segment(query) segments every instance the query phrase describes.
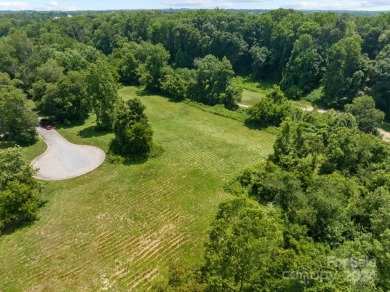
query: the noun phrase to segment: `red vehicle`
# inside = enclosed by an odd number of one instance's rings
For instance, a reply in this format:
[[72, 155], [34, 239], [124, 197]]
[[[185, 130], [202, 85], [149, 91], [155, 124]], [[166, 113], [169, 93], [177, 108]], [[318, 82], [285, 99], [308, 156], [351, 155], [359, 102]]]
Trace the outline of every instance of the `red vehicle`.
[[45, 119], [41, 119], [40, 122], [41, 127], [45, 128], [47, 130], [51, 130], [53, 128], [52, 124], [49, 120]]

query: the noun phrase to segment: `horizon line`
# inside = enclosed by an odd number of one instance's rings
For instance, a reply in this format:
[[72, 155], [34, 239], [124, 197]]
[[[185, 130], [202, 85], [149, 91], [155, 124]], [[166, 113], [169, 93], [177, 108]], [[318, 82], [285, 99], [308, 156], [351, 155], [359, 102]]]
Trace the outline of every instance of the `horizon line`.
[[224, 8], [220, 7], [208, 8], [187, 8], [184, 7], [180, 8], [149, 8], [127, 9], [128, 8], [121, 9], [91, 9], [69, 10], [39, 10], [35, 9], [15, 10], [0, 10], [0, 14], [2, 12], [85, 12], [90, 11], [88, 12], [98, 11], [102, 12], [107, 11], [154, 11], [177, 10], [191, 10], [195, 11], [200, 10], [230, 10], [235, 11], [233, 10], [260, 11], [272, 11], [282, 9], [286, 10], [305, 11], [313, 11], [336, 12], [340, 11], [363, 12], [383, 12], [385, 13], [390, 12], [390, 10], [368, 10], [346, 9], [306, 9], [284, 8], [283, 7], [275, 8], [264, 9], [258, 8]]

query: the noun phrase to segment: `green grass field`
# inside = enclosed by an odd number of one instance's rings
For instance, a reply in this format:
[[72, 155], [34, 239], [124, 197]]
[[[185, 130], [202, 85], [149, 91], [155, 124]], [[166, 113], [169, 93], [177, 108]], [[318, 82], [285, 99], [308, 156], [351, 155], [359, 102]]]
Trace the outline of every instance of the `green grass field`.
[[241, 101], [239, 103], [246, 106], [252, 106], [257, 103], [269, 93], [272, 89], [273, 83], [264, 81], [260, 82], [254, 81], [249, 77], [234, 77], [233, 80], [233, 84], [242, 88], [243, 90]]
[[239, 102], [240, 104], [248, 106], [252, 106], [259, 102], [260, 100], [266, 96], [266, 93], [261, 93], [244, 89], [242, 95], [241, 101]]
[[[254, 81], [247, 77], [247, 78], [240, 77], [236, 77], [232, 80], [234, 84], [243, 88], [242, 96], [241, 101], [238, 103], [245, 106], [252, 106], [259, 102], [261, 99], [265, 98], [268, 93], [272, 91], [273, 84], [270, 82], [263, 82], [265, 81], [258, 82]], [[294, 105], [301, 108], [305, 108], [313, 104], [309, 101], [304, 99], [292, 101]]]
[[[203, 247], [211, 221], [215, 215], [218, 204], [230, 196], [223, 191], [224, 182], [240, 171], [263, 160], [272, 150], [274, 136], [266, 132], [248, 129], [240, 122], [209, 113], [184, 103], [173, 103], [159, 96], [143, 95], [141, 99], [147, 108], [147, 113], [154, 132], [154, 140], [165, 148], [163, 154], [142, 164], [124, 165], [113, 165], [106, 162], [93, 172], [71, 180], [46, 183], [45, 195], [48, 199], [47, 204], [40, 210], [39, 219], [32, 224], [0, 237], [0, 291], [16, 291], [27, 290], [50, 291], [145, 290], [155, 283], [166, 279], [167, 267], [170, 261], [185, 259], [191, 264], [201, 264]], [[57, 130], [73, 143], [96, 145], [106, 150], [113, 135], [109, 133], [99, 133], [94, 130], [94, 121], [91, 117], [85, 124]], [[25, 156], [31, 159], [45, 150], [45, 145], [41, 142], [24, 150]], [[134, 87], [120, 89], [120, 95], [126, 99], [140, 91]]]

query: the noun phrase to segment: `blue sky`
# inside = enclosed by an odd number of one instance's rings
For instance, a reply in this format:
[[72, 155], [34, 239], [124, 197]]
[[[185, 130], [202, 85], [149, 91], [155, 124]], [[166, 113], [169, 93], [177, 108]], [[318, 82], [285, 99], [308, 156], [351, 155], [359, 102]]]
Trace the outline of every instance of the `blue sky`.
[[371, 10], [390, 11], [390, 0], [295, 0], [118, 0], [114, 0], [110, 1], [104, 0], [93, 1], [89, 0], [39, 0], [5, 1], [0, 1], [0, 10], [95, 10], [122, 9], [153, 9], [176, 8], [190, 8], [194, 9], [201, 8], [214, 8], [218, 7], [223, 8], [240, 9], [269, 9], [284, 8], [326, 10]]

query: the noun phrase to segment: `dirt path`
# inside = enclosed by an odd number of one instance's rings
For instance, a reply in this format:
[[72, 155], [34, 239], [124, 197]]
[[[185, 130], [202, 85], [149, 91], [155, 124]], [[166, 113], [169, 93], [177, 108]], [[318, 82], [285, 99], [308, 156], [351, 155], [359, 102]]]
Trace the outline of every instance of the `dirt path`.
[[244, 108], [249, 108], [250, 106], [238, 103], [237, 104], [238, 106]]
[[[310, 111], [310, 112], [314, 111], [314, 107], [312, 106], [307, 106], [305, 107], [299, 107], [303, 110], [306, 111]], [[317, 109], [317, 112], [322, 113], [326, 113], [327, 111], [328, 110], [321, 109]]]
[[37, 132], [48, 146], [47, 151], [32, 161], [32, 166], [39, 169], [38, 173], [34, 177], [44, 180], [62, 180], [76, 177], [92, 171], [102, 164], [105, 158], [105, 153], [99, 148], [92, 146], [72, 144], [55, 130], [48, 130], [38, 127], [40, 128], [36, 128]]
[[390, 132], [386, 132], [385, 130], [381, 129], [379, 129], [380, 134], [383, 139], [388, 142], [390, 142]]

